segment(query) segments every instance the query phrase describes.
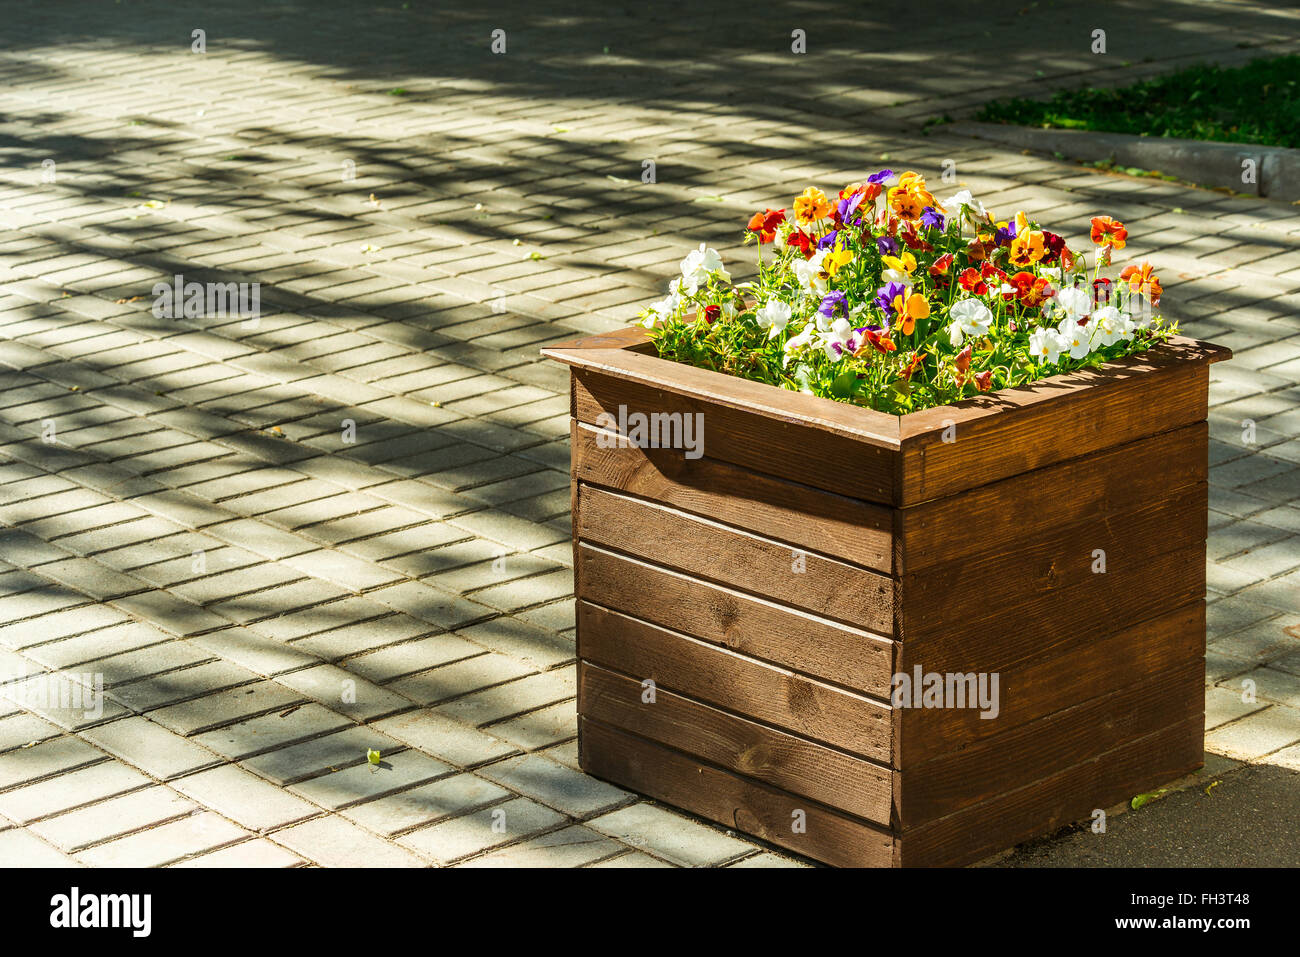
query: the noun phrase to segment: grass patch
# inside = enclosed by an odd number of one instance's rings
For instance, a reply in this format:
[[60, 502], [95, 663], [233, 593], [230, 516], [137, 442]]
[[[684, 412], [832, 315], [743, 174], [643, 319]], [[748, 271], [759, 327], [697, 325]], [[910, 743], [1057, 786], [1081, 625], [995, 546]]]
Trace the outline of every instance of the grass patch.
[[1165, 76], [1114, 89], [1087, 88], [1057, 92], [1047, 101], [1012, 99], [994, 101], [986, 105], [976, 117], [981, 121], [1050, 128], [1077, 129], [1211, 141], [1245, 143], [1294, 148], [1300, 145], [1300, 54], [1282, 57], [1254, 60], [1244, 66], [1226, 69], [1211, 65], [1193, 66]]

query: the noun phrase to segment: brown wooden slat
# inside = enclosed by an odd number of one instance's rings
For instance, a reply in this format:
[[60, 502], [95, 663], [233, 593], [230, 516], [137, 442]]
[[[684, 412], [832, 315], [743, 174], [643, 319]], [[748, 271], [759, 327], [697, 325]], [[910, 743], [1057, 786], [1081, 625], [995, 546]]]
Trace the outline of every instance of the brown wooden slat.
[[1203, 764], [1203, 717], [1198, 715], [1150, 735], [1126, 743], [1091, 760], [933, 822], [904, 832], [899, 839], [900, 863], [904, 866], [958, 866], [971, 863], [1025, 840], [1090, 817], [1094, 809], [1107, 809], [1140, 793], [1147, 792], [1194, 771]]
[[657, 687], [715, 706], [720, 706], [785, 730], [888, 765], [891, 758], [891, 711], [888, 705], [667, 629], [580, 600], [577, 607], [578, 657], [641, 681], [652, 680]]
[[[575, 371], [573, 378], [573, 411], [580, 421], [595, 426], [603, 413], [617, 420], [619, 407], [645, 414], [703, 414], [703, 454], [708, 457], [865, 501], [884, 503], [893, 502], [897, 449], [895, 442], [898, 418], [754, 382], [746, 384], [763, 390], [748, 404], [739, 397], [724, 405], [709, 392], [689, 392], [689, 374], [675, 386], [684, 392], [593, 372]], [[816, 402], [816, 416], [781, 410], [789, 397]], [[858, 415], [880, 416], [866, 420], [881, 436], [856, 425]], [[738, 383], [747, 381], [694, 368], [690, 371]], [[682, 370], [691, 368], [644, 355], [644, 360]], [[823, 417], [832, 412], [820, 404], [833, 407], [835, 427]]]
[[930, 637], [898, 642], [898, 668], [907, 671], [919, 663], [929, 671], [945, 672], [994, 671], [1073, 647], [1080, 656], [1092, 657], [1087, 646], [1118, 629], [1173, 612], [1203, 599], [1205, 592], [1204, 545], [1163, 554], [1149, 560], [1143, 577], [1122, 579], [1099, 576], [1095, 587], [1075, 586], [1061, 593], [1061, 610], [1047, 617], [1018, 616], [1011, 613], [998, 622], [985, 622], [967, 632], [949, 628]]
[[[953, 639], [982, 632], [1008, 622], [1027, 623], [1033, 635], [1059, 634], [1060, 628], [1077, 629], [1081, 605], [1103, 608], [1112, 630], [1176, 605], [1165, 605], [1164, 582], [1153, 580], [1151, 564], [1164, 554], [1202, 549], [1207, 535], [1208, 484], [1199, 483], [1147, 502], [1147, 507], [1092, 515], [1083, 521], [1036, 531], [1027, 521], [1022, 538], [1004, 550], [982, 552], [905, 576], [900, 583], [897, 636], [907, 641]], [[1106, 572], [1094, 572], [1097, 549], [1104, 553]], [[1178, 580], [1196, 583], [1175, 567]], [[1144, 601], [1129, 601], [1138, 592]]]
[[907, 415], [900, 419], [902, 448], [899, 504], [909, 505], [944, 496], [994, 480], [1036, 469], [1206, 419], [1208, 364], [1232, 354], [1221, 347], [1192, 340], [1180, 340], [1100, 368], [1052, 378], [1019, 389]]
[[705, 457], [693, 459], [674, 449], [639, 449], [624, 442], [619, 446], [615, 434], [574, 420], [571, 431], [573, 470], [578, 481], [619, 490], [797, 546], [822, 552], [888, 574], [892, 571], [892, 511], [888, 508], [844, 497]]
[[1044, 521], [1064, 526], [1122, 505], [1163, 500], [1173, 489], [1206, 480], [1208, 469], [1208, 425], [1202, 421], [1093, 455], [993, 482], [950, 497], [898, 510], [895, 568], [901, 576], [968, 555], [1006, 552]]
[[658, 688], [653, 703], [643, 701], [644, 687], [637, 681], [582, 660], [579, 665], [578, 713], [742, 775], [883, 825], [889, 826], [894, 773], [890, 769]]
[[897, 773], [895, 816], [903, 830], [994, 798], [1022, 783], [1046, 778], [1130, 741], [1204, 713], [1204, 661], [1200, 659], [1144, 675], [1132, 684], [954, 751]]
[[[893, 863], [895, 838], [889, 832], [771, 786], [692, 759], [670, 749], [579, 716], [580, 764], [584, 771], [734, 829], [755, 836], [799, 854], [842, 867], [885, 867]], [[793, 828], [796, 812], [800, 810], [807, 829], [800, 833]]]
[[768, 597], [781, 603], [888, 636], [893, 631], [893, 583], [889, 577], [810, 552], [792, 549], [787, 545], [689, 515], [667, 507], [584, 485], [579, 488], [579, 539], [698, 577]]
[[[1178, 664], [1203, 658], [1205, 643], [1205, 609], [1203, 599], [1168, 614], [1103, 637], [1081, 630], [1081, 640], [1055, 646], [1044, 653], [999, 671], [1000, 711], [996, 718], [986, 719], [974, 708], [899, 708], [895, 713], [897, 765], [904, 769], [941, 754], [958, 750], [1074, 705], [1091, 700], [1132, 682], [1137, 676], [1164, 671]], [[910, 661], [905, 652], [899, 672], [915, 675], [915, 666], [941, 674], [945, 671], [926, 665], [923, 654]], [[959, 673], [975, 673], [969, 667]]]
[[893, 642], [792, 609], [579, 543], [576, 553], [575, 582], [577, 595], [636, 617], [789, 669], [833, 682], [886, 701], [894, 668]]

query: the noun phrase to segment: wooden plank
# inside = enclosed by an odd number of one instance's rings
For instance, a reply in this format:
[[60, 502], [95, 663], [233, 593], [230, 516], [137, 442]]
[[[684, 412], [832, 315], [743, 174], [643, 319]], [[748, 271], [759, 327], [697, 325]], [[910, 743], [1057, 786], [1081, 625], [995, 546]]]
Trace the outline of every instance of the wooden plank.
[[[1208, 484], [1202, 483], [1169, 491], [1168, 496], [1145, 501], [1145, 507], [1091, 515], [1082, 521], [1034, 532], [1028, 520], [1023, 537], [1005, 550], [981, 552], [902, 577], [896, 636], [909, 642], [974, 635], [1007, 621], [1032, 622], [1037, 634], [1050, 634], [1053, 621], [1075, 629], [1081, 605], [1104, 608], [1112, 631], [1140, 619], [1124, 618], [1125, 612], [1145, 618], [1178, 605], [1167, 605], [1163, 582], [1152, 580], [1151, 565], [1160, 555], [1202, 549], [1207, 536]], [[1137, 592], [1144, 601], [1126, 601]]]
[[581, 660], [578, 666], [578, 712], [584, 716], [656, 742], [739, 775], [755, 779], [887, 827], [890, 822], [894, 772], [882, 766], [658, 688], [651, 703], [644, 700], [645, 690], [638, 681]]
[[1054, 525], [1066, 525], [1134, 503], [1159, 501], [1169, 496], [1170, 489], [1205, 481], [1208, 471], [1208, 424], [1200, 421], [1190, 425], [1075, 460], [1007, 478], [945, 498], [898, 510], [895, 565], [898, 575], [911, 574], [940, 563], [980, 553], [999, 553], [1013, 548], [1028, 533], [1033, 533], [1045, 519]]
[[899, 859], [902, 866], [958, 866], [972, 863], [1015, 844], [1090, 817], [1094, 809], [1106, 809], [1192, 772], [1203, 764], [1203, 717], [1199, 715], [1127, 743], [1047, 778], [1033, 782], [930, 823], [904, 832], [899, 839]]
[[579, 491], [579, 539], [709, 581], [732, 587], [886, 636], [893, 631], [893, 582], [888, 576], [748, 533], [660, 505], [583, 484]]
[[640, 449], [618, 440], [615, 434], [574, 420], [571, 428], [573, 472], [577, 480], [635, 495], [799, 547], [823, 552], [887, 574], [892, 571], [892, 510], [728, 464], [708, 457], [692, 459], [672, 449]]
[[894, 671], [894, 644], [890, 641], [795, 610], [580, 543], [575, 559], [575, 584], [578, 597], [691, 636], [788, 669], [842, 685], [883, 701], [888, 700], [891, 677]]
[[741, 715], [887, 765], [891, 758], [891, 709], [887, 704], [593, 604], [579, 600], [577, 607], [578, 657], [642, 681], [649, 679], [658, 687]]
[[901, 471], [898, 503], [908, 506], [973, 487], [1206, 419], [1208, 397], [1208, 364], [1231, 355], [1227, 349], [1191, 340], [1180, 340], [1102, 367], [1050, 378], [1026, 387], [907, 415], [900, 420]]
[[[1075, 632], [1079, 639], [1052, 646], [1048, 651], [992, 673], [998, 674], [997, 715], [987, 720], [975, 707], [903, 707], [895, 710], [897, 766], [904, 770], [937, 756], [965, 748], [1064, 709], [1102, 696], [1142, 676], [1203, 659], [1205, 644], [1205, 601], [1200, 600], [1163, 616], [1102, 637], [1084, 627]], [[927, 664], [923, 650], [912, 659], [905, 645], [899, 672], [913, 677], [918, 666], [923, 673], [974, 675], [980, 670], [971, 665], [949, 669]]]
[[906, 671], [920, 663], [928, 671], [946, 672], [995, 671], [1069, 647], [1090, 658], [1088, 644], [1127, 626], [1166, 614], [1201, 600], [1205, 593], [1204, 545], [1158, 555], [1148, 561], [1143, 578], [1098, 576], [1094, 583], [1073, 586], [1060, 592], [1061, 610], [1045, 618], [1010, 614], [999, 621], [985, 621], [965, 631], [950, 627], [926, 637], [899, 642], [898, 667]]
[[[894, 838], [888, 831], [758, 781], [742, 777], [581, 716], [579, 720], [580, 766], [588, 773], [800, 854], [840, 867], [890, 867], [894, 856]], [[796, 821], [802, 821], [803, 830], [795, 829]]]
[[[872, 418], [869, 431], [844, 422], [843, 416], [867, 415], [867, 410], [759, 383], [745, 383], [763, 390], [758, 397], [750, 396], [753, 406], [736, 396], [724, 403], [714, 391], [692, 391], [687, 377], [672, 391], [657, 380], [655, 385], [594, 372], [575, 372], [572, 378], [574, 415], [589, 425], [603, 425], [606, 415], [619, 422], [619, 410], [651, 415], [702, 415], [703, 454], [708, 457], [850, 497], [878, 503], [891, 503], [894, 499], [897, 417], [882, 416], [892, 426], [884, 427]], [[784, 408], [789, 396], [834, 408], [834, 425], [820, 414], [830, 411], [818, 404], [815, 415]], [[652, 363], [662, 363], [676, 370], [691, 368], [652, 357], [641, 357]], [[747, 380], [700, 370], [691, 371], [739, 383]]]
[[992, 799], [1022, 783], [1048, 777], [1132, 740], [1193, 717], [1204, 717], [1204, 660], [1200, 659], [1142, 676], [1138, 681], [1035, 721], [995, 734], [977, 743], [897, 772], [894, 820], [905, 829], [943, 817], [968, 806]]

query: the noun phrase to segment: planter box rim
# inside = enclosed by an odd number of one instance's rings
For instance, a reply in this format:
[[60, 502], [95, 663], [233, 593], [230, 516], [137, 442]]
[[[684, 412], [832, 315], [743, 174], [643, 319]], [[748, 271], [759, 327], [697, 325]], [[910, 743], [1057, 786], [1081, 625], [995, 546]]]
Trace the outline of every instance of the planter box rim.
[[880, 447], [898, 449], [918, 441], [931, 440], [953, 422], [968, 423], [1124, 381], [1137, 375], [1228, 360], [1233, 354], [1227, 347], [1177, 335], [1144, 351], [1097, 367], [1054, 375], [1020, 387], [902, 415], [891, 414], [661, 358], [653, 352], [646, 330], [633, 326], [611, 332], [558, 343], [540, 350], [542, 355], [573, 367], [627, 380], [683, 396], [706, 395], [710, 401], [782, 421], [813, 427]]

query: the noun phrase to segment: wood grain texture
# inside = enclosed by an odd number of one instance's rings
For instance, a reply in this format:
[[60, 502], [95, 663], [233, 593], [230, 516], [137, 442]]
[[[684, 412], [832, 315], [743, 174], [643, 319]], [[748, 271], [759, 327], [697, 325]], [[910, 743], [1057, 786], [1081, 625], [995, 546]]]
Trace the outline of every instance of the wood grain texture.
[[1208, 425], [1202, 421], [1098, 453], [979, 486], [957, 495], [898, 510], [895, 531], [896, 550], [895, 567], [900, 575], [912, 574], [940, 563], [978, 554], [999, 553], [1015, 548], [1021, 538], [1045, 525], [1069, 525], [1124, 505], [1165, 500], [1172, 490], [1205, 481], [1208, 473]]
[[[999, 712], [995, 718], [985, 720], [975, 708], [904, 708], [896, 712], [898, 766], [905, 769], [940, 754], [949, 753], [1052, 714], [1074, 704], [1098, 698], [1131, 683], [1141, 675], [1166, 671], [1175, 664], [1203, 659], [1205, 644], [1205, 601], [1201, 600], [1162, 616], [1107, 635], [1080, 630], [1078, 640], [1059, 644], [1021, 662], [999, 669]], [[905, 655], [902, 673], [913, 673], [916, 667], [942, 674], [944, 670], [927, 667], [921, 654], [912, 664]]]
[[1040, 780], [1091, 759], [1131, 740], [1192, 718], [1204, 719], [1204, 660], [1198, 658], [1169, 668], [1136, 675], [1135, 683], [1082, 701], [1039, 720], [998, 732], [960, 750], [952, 751], [898, 772], [895, 794], [895, 820], [904, 830], [953, 813], [965, 807], [991, 800], [1024, 782]]
[[574, 421], [571, 430], [573, 471], [578, 481], [624, 492], [796, 546], [833, 555], [843, 560], [888, 574], [892, 571], [892, 511], [888, 508], [837, 495], [709, 458], [687, 459], [680, 451], [668, 449], [641, 449], [619, 441], [613, 433]]
[[581, 715], [630, 732], [719, 767], [886, 826], [890, 823], [894, 772], [885, 767], [658, 688], [652, 702], [645, 701], [645, 688], [637, 681], [585, 661], [579, 661], [578, 711]]
[[651, 680], [658, 687], [887, 765], [891, 760], [891, 708], [886, 704], [658, 626], [582, 601], [578, 603], [578, 657], [640, 681]]
[[942, 497], [985, 483], [1099, 451], [1206, 419], [1209, 357], [1193, 361], [1204, 349], [1158, 349], [1097, 369], [1041, 381], [1026, 388], [909, 415], [901, 418], [901, 468], [898, 503], [906, 506]]
[[901, 866], [958, 866], [969, 864], [1035, 836], [1049, 834], [1059, 828], [1091, 817], [1093, 809], [1106, 809], [1190, 773], [1203, 765], [1203, 717], [1199, 715], [1131, 741], [1061, 772], [1021, 786], [982, 803], [905, 832], [899, 840]]
[[[747, 383], [765, 391], [755, 405], [721, 403], [712, 393], [669, 391], [657, 385], [590, 372], [576, 372], [573, 377], [573, 404], [578, 420], [593, 426], [603, 423], [602, 415], [618, 420], [619, 408], [644, 414], [702, 414], [704, 456], [868, 502], [887, 503], [893, 502], [897, 452], [897, 418], [870, 412], [886, 421], [869, 418], [866, 430], [856, 417], [868, 411], [758, 383]], [[835, 407], [830, 409], [817, 406], [817, 417], [780, 410], [787, 396]], [[689, 368], [652, 357], [641, 357], [652, 363], [661, 363], [676, 368]], [[726, 380], [735, 378], [715, 373], [703, 373]], [[833, 428], [827, 417], [839, 423]]]
[[808, 552], [654, 503], [584, 485], [580, 485], [578, 533], [580, 540], [750, 593], [887, 636], [893, 631], [893, 584], [889, 577], [812, 552]]
[[[644, 739], [579, 716], [580, 765], [585, 772], [671, 804], [732, 829], [755, 836], [796, 853], [840, 867], [889, 867], [894, 858], [894, 837], [888, 831], [753, 779], [742, 777]], [[806, 829], [801, 832], [795, 830], [796, 812], [800, 812]]]
[[652, 623], [797, 672], [841, 685], [887, 702], [896, 646], [890, 641], [789, 608], [580, 543], [575, 560], [575, 585], [577, 596]]
[[1098, 575], [1094, 582], [1071, 586], [1060, 593], [1061, 607], [1049, 615], [1036, 617], [1009, 615], [996, 622], [987, 622], [968, 630], [945, 628], [928, 637], [898, 643], [898, 668], [906, 671], [921, 663], [927, 670], [945, 672], [994, 671], [1011, 667], [1015, 663], [1070, 649], [1080, 656], [1091, 658], [1090, 645], [1120, 628], [1186, 607], [1203, 599], [1205, 592], [1204, 548], [1203, 544], [1150, 558], [1138, 582]]
[[[1202, 483], [1171, 490], [1169, 496], [1143, 500], [1140, 507], [1095, 513], [1077, 522], [1052, 526], [1046, 515], [1038, 524], [1028, 520], [1018, 541], [1001, 551], [990, 549], [901, 577], [897, 635], [910, 641], [979, 632], [1009, 620], [1076, 623], [1076, 606], [1109, 601], [1130, 590], [1160, 601], [1159, 584], [1149, 577], [1147, 565], [1163, 553], [1189, 551], [1203, 544], [1207, 535], [1208, 484]], [[1130, 622], [1113, 618], [1112, 628], [1124, 627]]]

